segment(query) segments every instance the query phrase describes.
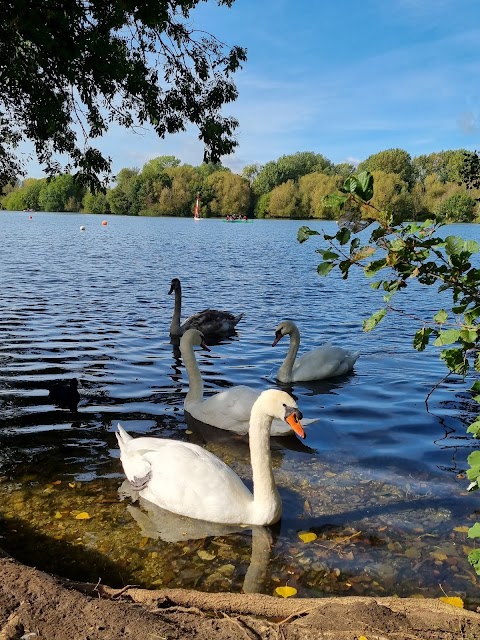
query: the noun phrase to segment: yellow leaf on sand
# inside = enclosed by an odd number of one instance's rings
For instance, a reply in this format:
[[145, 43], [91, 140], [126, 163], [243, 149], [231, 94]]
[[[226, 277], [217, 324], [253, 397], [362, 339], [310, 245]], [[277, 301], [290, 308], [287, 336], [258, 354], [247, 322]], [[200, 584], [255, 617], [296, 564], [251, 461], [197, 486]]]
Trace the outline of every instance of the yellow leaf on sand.
[[71, 488], [75, 488], [75, 483], [68, 483], [68, 486]]
[[459, 597], [440, 597], [439, 599], [444, 602], [453, 606], [460, 608], [464, 608], [464, 604], [463, 600]]
[[359, 636], [358, 640], [368, 640], [368, 638], [366, 638], [366, 637], [362, 635], [363, 636]]
[[467, 526], [457, 526], [459, 527], [454, 527], [454, 531], [463, 533], [467, 533], [469, 529], [469, 527]]
[[86, 512], [79, 512], [75, 517], [75, 519], [82, 520], [90, 519], [92, 517]]
[[304, 543], [308, 543], [313, 541], [317, 539], [317, 535], [315, 533], [311, 532], [299, 532], [298, 536]]
[[274, 590], [278, 595], [284, 598], [290, 597], [295, 595], [298, 591], [293, 587], [287, 585], [285, 586], [278, 587]]
[[63, 517], [62, 516], [61, 512], [57, 511], [56, 510], [54, 517], [55, 519], [59, 519]]
[[52, 483], [54, 485], [60, 485], [62, 481], [61, 480], [57, 480]]

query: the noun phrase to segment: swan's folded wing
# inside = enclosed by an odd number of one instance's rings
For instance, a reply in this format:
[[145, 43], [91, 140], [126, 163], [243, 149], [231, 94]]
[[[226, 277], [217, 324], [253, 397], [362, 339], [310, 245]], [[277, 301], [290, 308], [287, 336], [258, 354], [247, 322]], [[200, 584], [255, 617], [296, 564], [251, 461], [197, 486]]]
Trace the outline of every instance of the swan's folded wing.
[[148, 485], [141, 495], [146, 499], [165, 509], [191, 517], [218, 521], [226, 511], [234, 513], [237, 508], [236, 504], [242, 504], [253, 499], [252, 495], [237, 475], [226, 465], [214, 455], [198, 446], [171, 440], [172, 447], [165, 447], [163, 451], [154, 451], [144, 454], [151, 466], [151, 476]]
[[353, 366], [360, 352], [352, 353], [345, 349], [331, 344], [332, 343], [328, 342], [319, 347], [302, 355], [302, 356], [296, 359], [293, 369], [293, 374], [297, 380], [300, 380], [297, 375], [301, 374], [303, 380], [312, 380], [318, 377], [319, 379], [335, 375], [341, 375], [348, 372]]
[[238, 433], [247, 433], [250, 419], [251, 410], [254, 403], [260, 394], [260, 392], [246, 386], [240, 385], [216, 394], [206, 399], [201, 403], [201, 407], [197, 409], [195, 417], [207, 423], [223, 429], [236, 431]]

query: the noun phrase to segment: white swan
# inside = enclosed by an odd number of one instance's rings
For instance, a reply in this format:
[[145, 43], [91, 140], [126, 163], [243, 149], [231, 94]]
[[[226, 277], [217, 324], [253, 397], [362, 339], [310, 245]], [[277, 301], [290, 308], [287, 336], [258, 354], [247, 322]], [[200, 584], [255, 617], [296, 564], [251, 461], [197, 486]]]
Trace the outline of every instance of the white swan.
[[169, 294], [175, 292], [175, 298], [174, 311], [170, 327], [170, 335], [175, 336], [181, 336], [187, 330], [191, 328], [195, 328], [201, 331], [205, 336], [226, 335], [233, 333], [237, 324], [243, 318], [244, 313], [234, 315], [227, 311], [221, 311], [213, 309], [207, 309], [191, 316], [182, 324], [180, 324], [181, 310], [181, 301], [182, 297], [180, 280], [177, 278], [172, 279]]
[[[210, 351], [204, 340], [203, 334], [195, 329], [188, 329], [180, 340], [180, 350], [189, 380], [189, 389], [184, 400], [184, 410], [194, 418], [206, 424], [243, 435], [248, 433], [250, 425], [250, 415], [254, 404], [261, 392], [250, 387], [242, 385], [231, 387], [204, 399], [204, 390], [202, 377], [195, 357], [194, 346], [200, 346], [206, 350]], [[291, 435], [291, 431], [287, 424], [281, 419], [274, 419], [270, 435], [277, 436]], [[306, 419], [303, 424], [308, 424], [315, 421], [314, 419]]]
[[296, 356], [300, 345], [300, 335], [297, 325], [292, 321], [281, 321], [275, 331], [275, 338], [272, 346], [276, 345], [284, 335], [290, 335], [290, 346], [286, 357], [276, 376], [278, 380], [285, 383], [296, 382], [303, 382], [327, 378], [345, 374], [352, 369], [361, 352], [350, 352], [340, 347], [334, 346], [329, 342], [311, 351], [306, 353], [296, 360]]
[[122, 465], [128, 480], [141, 497], [167, 510], [193, 518], [222, 523], [253, 525], [271, 525], [280, 519], [282, 510], [281, 499], [276, 486], [272, 469], [270, 445], [270, 429], [274, 418], [285, 420], [302, 439], [305, 435], [300, 420], [302, 416], [293, 398], [281, 390], [267, 390], [260, 394], [252, 409], [249, 439], [253, 482], [253, 495], [235, 472], [210, 452], [197, 445], [179, 441], [144, 437], [132, 439], [118, 423], [117, 439], [120, 448]]

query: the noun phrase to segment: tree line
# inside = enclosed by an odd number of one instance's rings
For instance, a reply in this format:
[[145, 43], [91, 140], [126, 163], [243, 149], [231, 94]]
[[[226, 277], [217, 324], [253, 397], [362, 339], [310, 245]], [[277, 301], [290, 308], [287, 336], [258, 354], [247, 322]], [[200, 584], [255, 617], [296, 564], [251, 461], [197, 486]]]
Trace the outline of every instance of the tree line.
[[349, 163], [335, 164], [322, 155], [312, 152], [297, 152], [266, 163], [246, 165], [240, 176], [218, 163], [203, 163], [198, 166], [183, 164], [175, 156], [160, 156], [149, 161], [141, 168], [123, 168], [118, 174], [112, 187], [102, 191], [91, 191], [69, 174], [39, 179], [30, 178], [5, 186], [0, 202], [5, 210], [75, 211], [129, 215], [192, 217], [197, 193], [200, 197], [200, 216], [205, 217], [220, 217], [233, 214], [258, 218], [337, 219], [341, 213], [332, 200], [325, 197], [339, 190], [347, 177], [356, 171], [370, 171], [374, 177], [373, 206], [401, 220], [422, 220], [433, 215], [444, 222], [474, 222], [480, 220], [479, 195], [478, 185], [466, 184], [465, 169], [476, 155], [463, 149], [437, 152], [413, 158], [403, 149], [389, 149], [372, 155], [355, 167]]

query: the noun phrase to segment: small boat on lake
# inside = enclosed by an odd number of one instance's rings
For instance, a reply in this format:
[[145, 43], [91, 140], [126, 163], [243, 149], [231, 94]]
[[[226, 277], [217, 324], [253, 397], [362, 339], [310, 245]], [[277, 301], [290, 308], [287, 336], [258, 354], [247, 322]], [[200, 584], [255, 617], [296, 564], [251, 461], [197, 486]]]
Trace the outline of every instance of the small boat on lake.
[[254, 221], [253, 220], [249, 219], [245, 216], [244, 217], [235, 215], [231, 216], [227, 215], [227, 217], [223, 220], [226, 222], [246, 223], [250, 223]]

